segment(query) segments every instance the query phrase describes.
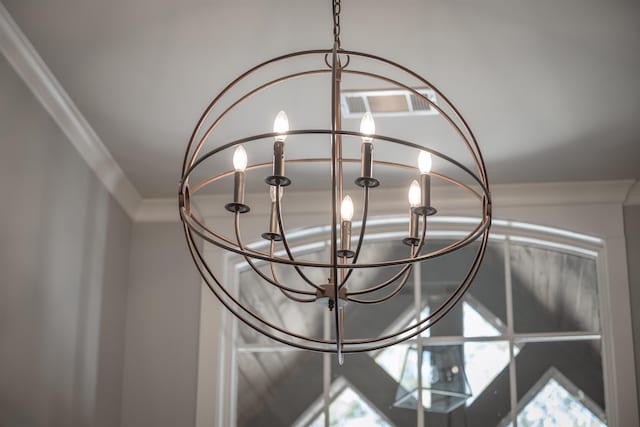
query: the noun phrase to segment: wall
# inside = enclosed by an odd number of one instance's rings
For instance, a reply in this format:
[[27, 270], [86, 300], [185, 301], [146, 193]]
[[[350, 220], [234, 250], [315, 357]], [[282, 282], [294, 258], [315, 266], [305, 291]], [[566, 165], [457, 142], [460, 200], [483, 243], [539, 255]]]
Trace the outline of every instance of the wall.
[[3, 57], [0, 58], [0, 233], [0, 426], [117, 426], [120, 422], [126, 290], [131, 222]]
[[201, 281], [187, 250], [186, 243], [179, 222], [168, 223], [137, 223], [133, 226], [131, 249], [125, 358], [123, 390], [122, 427], [137, 426], [195, 426]]
[[[640, 367], [640, 262], [640, 206], [628, 206], [624, 208], [624, 216], [626, 243], [628, 263], [630, 294], [630, 298], [632, 309], [632, 324], [634, 335], [635, 362], [637, 367]], [[636, 384], [640, 391], [640, 374], [636, 367]], [[638, 407], [640, 408], [640, 397], [639, 395]]]

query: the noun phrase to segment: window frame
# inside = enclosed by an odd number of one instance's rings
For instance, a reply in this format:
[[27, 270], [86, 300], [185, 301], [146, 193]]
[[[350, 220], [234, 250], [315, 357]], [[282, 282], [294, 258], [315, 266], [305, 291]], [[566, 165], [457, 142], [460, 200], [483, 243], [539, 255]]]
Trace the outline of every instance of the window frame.
[[[621, 205], [612, 203], [587, 205], [581, 204], [560, 204], [550, 209], [543, 205], [530, 206], [526, 203], [516, 203], [499, 209], [499, 218], [517, 218], [517, 220], [495, 220], [491, 234], [499, 234], [517, 229], [519, 237], [527, 239], [542, 239], [559, 245], [576, 244], [576, 233], [593, 236], [590, 240], [577, 240], [578, 244], [594, 252], [597, 256], [598, 286], [600, 301], [603, 369], [608, 422], [610, 426], [638, 424], [637, 394], [635, 381], [624, 381], [631, 374], [636, 375], [634, 367], [625, 244]], [[226, 344], [219, 362], [218, 394], [217, 409], [225, 413], [217, 417], [219, 425], [233, 425], [235, 415], [223, 409], [235, 407], [235, 393], [233, 376], [234, 356], [233, 345], [228, 334], [221, 334], [226, 336]], [[233, 256], [223, 256], [214, 248], [205, 252], [226, 267], [225, 280], [233, 275]], [[235, 321], [222, 309], [221, 324], [223, 328], [234, 328]], [[540, 337], [528, 333], [526, 337], [520, 337], [520, 342], [536, 342]], [[537, 226], [534, 224], [551, 224], [554, 228], [547, 226]], [[568, 232], [555, 235], [554, 231]], [[464, 210], [456, 212], [463, 214]]]

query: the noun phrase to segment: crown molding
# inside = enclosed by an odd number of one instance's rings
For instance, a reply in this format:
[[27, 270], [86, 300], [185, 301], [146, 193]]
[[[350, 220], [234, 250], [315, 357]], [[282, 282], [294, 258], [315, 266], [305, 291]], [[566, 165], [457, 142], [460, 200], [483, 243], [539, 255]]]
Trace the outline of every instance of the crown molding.
[[[607, 205], [640, 204], [640, 185], [635, 185], [633, 180], [621, 180], [617, 181], [596, 181], [512, 184], [499, 184], [491, 187], [494, 208], [538, 206]], [[179, 221], [176, 197], [166, 199], [149, 199], [143, 200], [135, 218], [135, 222], [170, 222]], [[294, 215], [304, 215], [317, 214], [326, 200], [326, 193], [316, 192], [295, 193], [291, 192], [286, 194], [286, 213]], [[467, 210], [479, 206], [477, 199], [463, 194], [459, 191], [452, 192], [443, 187], [433, 187], [432, 200], [438, 200], [438, 206], [441, 212]], [[403, 189], [378, 189], [372, 194], [371, 207], [377, 213], [398, 212], [397, 207], [406, 204], [406, 195]], [[204, 217], [213, 218], [228, 214], [221, 208], [227, 201], [225, 196], [216, 195], [197, 196], [197, 211]], [[246, 200], [257, 200], [264, 199], [264, 203], [256, 203], [251, 212], [255, 214], [267, 214], [270, 207], [266, 194], [246, 194]]]
[[0, 50], [18, 74], [58, 125], [96, 175], [129, 216], [133, 219], [143, 199], [129, 180], [104, 144], [61, 85], [1, 2], [0, 3]]
[[494, 205], [499, 207], [524, 206], [535, 206], [601, 204], [624, 204], [628, 193], [634, 182], [633, 180], [616, 180], [612, 181], [590, 181], [506, 184], [494, 185], [491, 189]]

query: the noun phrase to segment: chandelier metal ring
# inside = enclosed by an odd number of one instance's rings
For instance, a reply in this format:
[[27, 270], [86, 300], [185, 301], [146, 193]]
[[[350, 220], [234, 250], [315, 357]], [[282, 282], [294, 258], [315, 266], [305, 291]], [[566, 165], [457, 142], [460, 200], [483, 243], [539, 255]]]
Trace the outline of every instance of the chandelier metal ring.
[[[304, 350], [331, 353], [336, 353], [337, 340], [326, 340], [305, 336], [288, 331], [266, 320], [239, 302], [217, 279], [206, 262], [193, 237], [192, 232], [185, 223], [184, 229], [191, 255], [207, 286], [227, 309], [245, 324], [260, 333], [280, 343]], [[420, 335], [447, 314], [453, 308], [460, 298], [467, 290], [482, 261], [488, 240], [489, 231], [486, 230], [473, 262], [464, 279], [452, 294], [436, 309], [415, 324], [404, 328], [396, 333], [372, 339], [346, 339], [342, 343], [342, 353], [359, 353], [379, 350], [405, 341]], [[270, 329], [265, 329], [251, 322], [249, 318], [253, 318]], [[285, 337], [276, 335], [273, 331], [281, 332]], [[300, 343], [291, 339], [298, 338]]]
[[[307, 350], [337, 353], [341, 361], [343, 353], [365, 352], [390, 346], [417, 336], [437, 322], [452, 309], [469, 287], [478, 270], [487, 246], [491, 221], [491, 200], [484, 161], [473, 132], [453, 104], [431, 83], [408, 68], [375, 55], [341, 49], [336, 42], [334, 48], [300, 51], [270, 59], [246, 71], [224, 88], [209, 104], [195, 126], [184, 155], [179, 194], [179, 210], [191, 256], [206, 284], [228, 310], [250, 327], [262, 334], [284, 344]], [[344, 241], [351, 240], [351, 218], [345, 231], [345, 222], [338, 219], [343, 193], [343, 167], [366, 160], [342, 156], [343, 137], [398, 145], [410, 150], [427, 153], [456, 168], [468, 181], [440, 172], [429, 172], [429, 186], [431, 177], [464, 190], [480, 202], [480, 221], [463, 237], [443, 247], [423, 253], [427, 234], [427, 217], [437, 211], [426, 204], [412, 208], [411, 219], [414, 234], [403, 240], [410, 248], [409, 257], [372, 262], [358, 262], [365, 236], [370, 194], [380, 181], [369, 175], [358, 178], [355, 186], [362, 187], [364, 200], [359, 234], [355, 251]], [[301, 258], [294, 254], [288, 241], [280, 196], [291, 180], [287, 176], [277, 173], [275, 144], [273, 162], [259, 161], [249, 164], [246, 159], [241, 172], [228, 169], [218, 170], [195, 183], [190, 181], [229, 149], [292, 137], [329, 136], [331, 144], [331, 157], [304, 157], [284, 159], [284, 148], [280, 165], [282, 172], [285, 165], [331, 164], [331, 256], [329, 262], [319, 262]], [[342, 75], [373, 79], [403, 90], [419, 98], [437, 113], [461, 139], [474, 166], [475, 172], [456, 159], [433, 148], [403, 139], [373, 132], [343, 130], [339, 100]], [[376, 337], [346, 338], [344, 332], [344, 305], [348, 302], [365, 305], [384, 303], [404, 289], [415, 264], [453, 252], [478, 241], [479, 245], [465, 275], [453, 292], [431, 312], [413, 324]], [[331, 74], [331, 129], [313, 128], [268, 132], [240, 138], [221, 144], [216, 139], [216, 130], [230, 114], [260, 92], [289, 81]], [[248, 265], [267, 286], [272, 286], [293, 302], [304, 304], [327, 299], [330, 309], [335, 312], [335, 338], [322, 338], [299, 333], [270, 321], [243, 302], [218, 280], [199, 248], [195, 236], [226, 251], [242, 256]], [[272, 166], [275, 174], [264, 179], [272, 190], [272, 230], [261, 235], [270, 242], [268, 252], [245, 246], [241, 233], [241, 217], [251, 209], [244, 201], [244, 175], [252, 175]], [[226, 236], [209, 226], [195, 215], [191, 207], [193, 197], [216, 183], [227, 181], [234, 176], [234, 201], [227, 204], [226, 209], [234, 215], [233, 236]], [[232, 91], [263, 70], [286, 61], [317, 57], [327, 68], [312, 68], [269, 77], [238, 96], [227, 99]], [[391, 278], [363, 289], [349, 290], [348, 283], [355, 270], [401, 266]], [[413, 83], [402, 82], [399, 77], [392, 77], [358, 68], [356, 59], [385, 65], [411, 78]], [[303, 288], [282, 284], [275, 265], [295, 268]], [[416, 167], [401, 162], [369, 158], [369, 171], [374, 165], [389, 169], [416, 170]], [[330, 270], [329, 282], [316, 283], [305, 274], [303, 268]], [[417, 89], [416, 85], [432, 90], [438, 98], [437, 104]], [[255, 262], [269, 263], [270, 274], [260, 271]], [[371, 298], [370, 294], [390, 288], [394, 286], [386, 296]], [[285, 256], [274, 253], [276, 242], [284, 248]], [[215, 144], [214, 148], [203, 151], [207, 143]]]

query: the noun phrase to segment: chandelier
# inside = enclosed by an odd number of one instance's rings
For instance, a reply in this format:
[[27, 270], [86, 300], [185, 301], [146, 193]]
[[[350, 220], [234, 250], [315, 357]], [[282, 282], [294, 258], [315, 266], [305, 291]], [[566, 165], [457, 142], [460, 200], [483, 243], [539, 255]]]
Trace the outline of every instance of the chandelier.
[[[337, 354], [341, 364], [345, 353], [358, 353], [384, 348], [417, 336], [443, 318], [465, 294], [478, 270], [488, 242], [491, 219], [491, 200], [483, 158], [474, 135], [459, 112], [433, 84], [402, 65], [372, 54], [345, 50], [340, 41], [340, 1], [333, 0], [333, 48], [299, 51], [273, 58], [246, 71], [224, 88], [209, 104], [195, 126], [185, 152], [179, 191], [179, 211], [190, 253], [204, 281], [225, 307], [245, 324], [273, 340], [302, 349]], [[473, 258], [461, 280], [439, 305], [411, 323], [373, 336], [350, 336], [344, 312], [358, 306], [376, 311], [404, 289], [415, 266], [466, 247], [475, 247]], [[394, 115], [371, 105], [356, 115], [361, 124], [358, 130], [342, 125], [347, 108], [352, 119], [359, 105], [348, 105], [346, 85], [350, 78], [356, 90], [373, 84], [414, 103], [429, 115], [416, 114], [412, 119], [437, 121], [451, 133], [468, 160], [467, 165], [428, 143], [390, 135], [385, 132], [376, 133], [374, 116]], [[311, 313], [320, 304], [333, 314], [332, 334], [322, 336], [270, 319], [241, 297], [233, 286], [220, 280], [202, 246], [212, 244], [229, 254], [238, 256], [269, 292], [276, 292], [289, 304], [303, 305], [302, 312]], [[408, 176], [408, 204], [403, 210], [409, 230], [400, 239], [407, 252], [386, 259], [362, 260], [370, 222], [370, 197], [373, 201], [378, 187]], [[324, 186], [325, 204], [327, 258], [318, 260], [295, 250], [287, 225], [285, 193], [289, 187], [303, 194], [305, 185]], [[437, 207], [431, 196], [431, 183], [452, 187], [474, 197], [478, 204], [477, 222], [453, 242], [430, 248], [430, 226]], [[228, 218], [210, 225], [198, 213], [194, 203], [196, 194], [227, 195], [219, 210]], [[265, 115], [259, 107], [278, 105], [307, 87], [317, 92], [300, 104], [304, 107], [289, 112], [293, 122], [304, 123], [300, 127], [290, 126], [287, 114], [278, 107]], [[274, 118], [272, 133], [264, 129], [249, 135], [243, 133], [256, 122], [257, 114]], [[385, 279], [363, 284], [361, 272], [392, 268], [394, 273]], [[250, 241], [263, 241], [262, 245], [245, 244], [244, 224], [263, 224], [262, 231], [249, 237]], [[327, 112], [318, 119], [301, 119], [307, 109], [322, 109]], [[294, 84], [286, 93], [277, 89], [285, 84]], [[357, 190], [360, 194], [357, 207], [351, 197]], [[281, 279], [283, 269], [293, 273], [286, 280]], [[326, 183], [312, 174], [319, 169]]]

